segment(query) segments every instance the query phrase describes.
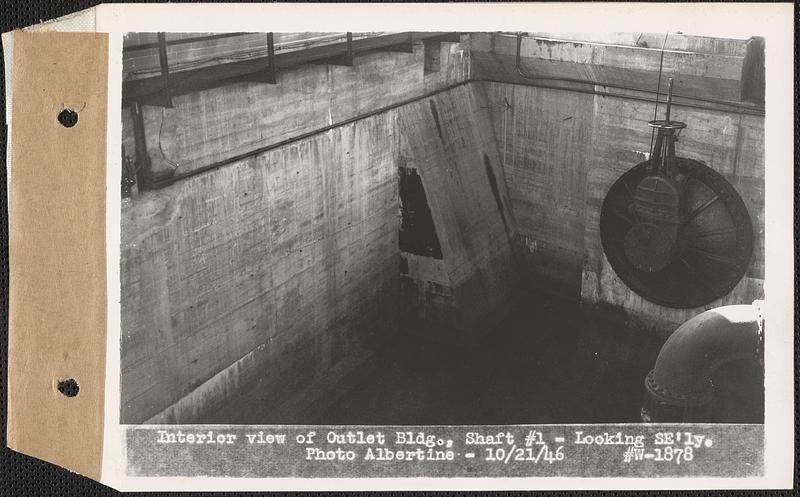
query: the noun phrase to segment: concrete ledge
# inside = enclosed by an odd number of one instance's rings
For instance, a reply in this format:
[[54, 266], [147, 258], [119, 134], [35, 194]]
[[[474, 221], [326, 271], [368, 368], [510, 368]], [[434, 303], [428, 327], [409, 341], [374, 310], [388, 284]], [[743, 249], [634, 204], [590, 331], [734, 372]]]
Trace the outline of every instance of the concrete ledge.
[[[601, 43], [571, 41], [530, 36], [523, 36], [520, 52], [523, 76], [516, 68], [517, 36], [509, 34], [476, 33], [472, 35], [473, 80], [487, 79], [520, 84], [530, 80], [524, 76], [552, 81], [565, 80], [577, 80], [599, 85], [655, 92], [658, 85], [659, 67], [661, 63], [661, 47], [630, 46]], [[713, 54], [675, 49], [665, 50], [663, 59], [662, 92], [666, 91], [666, 78], [675, 77], [675, 94], [702, 100], [740, 102], [742, 69], [744, 61], [743, 42], [723, 44]], [[687, 42], [683, 43], [689, 49], [701, 49], [711, 53], [713, 45]]]
[[690, 309], [674, 309], [654, 304], [635, 293], [621, 281], [603, 254], [603, 264], [599, 274], [585, 267], [582, 276], [581, 300], [583, 304], [596, 309], [615, 309], [614, 314], [621, 312], [625, 314], [625, 324], [642, 332], [653, 333], [666, 337], [685, 321], [706, 310], [726, 305], [749, 304], [758, 299], [763, 299], [763, 279], [744, 277], [727, 295], [704, 306]]
[[592, 32], [573, 33], [567, 32], [534, 32], [526, 34], [533, 37], [564, 41], [575, 41], [579, 39], [581, 42], [644, 48], [649, 48], [670, 50], [685, 51], [705, 54], [745, 56], [747, 41], [742, 39], [730, 39], [674, 33], [669, 33], [665, 41], [665, 33], [626, 32], [622, 33]]

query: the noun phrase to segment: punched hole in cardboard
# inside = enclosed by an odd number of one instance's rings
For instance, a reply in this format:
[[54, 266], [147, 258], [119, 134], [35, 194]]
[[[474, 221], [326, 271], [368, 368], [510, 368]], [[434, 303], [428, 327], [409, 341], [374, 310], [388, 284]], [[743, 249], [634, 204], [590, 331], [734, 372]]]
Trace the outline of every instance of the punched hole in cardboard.
[[69, 378], [70, 379], [59, 380], [57, 386], [58, 391], [64, 395], [68, 397], [74, 397], [78, 395], [79, 391], [79, 386], [75, 379]]
[[76, 125], [78, 120], [78, 113], [71, 109], [65, 108], [58, 114], [57, 119], [60, 124], [66, 128], [70, 128]]

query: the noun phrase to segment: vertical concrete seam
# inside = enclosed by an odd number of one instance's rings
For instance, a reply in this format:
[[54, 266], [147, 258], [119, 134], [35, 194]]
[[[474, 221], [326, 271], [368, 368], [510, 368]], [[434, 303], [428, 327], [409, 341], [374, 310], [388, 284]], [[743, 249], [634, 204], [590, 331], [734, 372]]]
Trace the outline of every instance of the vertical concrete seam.
[[739, 114], [737, 129], [736, 142], [734, 152], [734, 157], [732, 175], [733, 178], [736, 178], [739, 164], [741, 157], [741, 153], [743, 145], [742, 141], [743, 139], [742, 125], [743, 123], [743, 116]]

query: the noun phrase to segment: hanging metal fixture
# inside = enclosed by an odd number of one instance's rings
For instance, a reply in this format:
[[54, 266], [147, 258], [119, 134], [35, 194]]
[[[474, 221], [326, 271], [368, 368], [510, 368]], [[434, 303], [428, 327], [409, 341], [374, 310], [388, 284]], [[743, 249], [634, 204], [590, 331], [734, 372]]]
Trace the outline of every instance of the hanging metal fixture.
[[675, 146], [679, 133], [688, 125], [671, 119], [673, 79], [669, 79], [665, 119], [648, 121], [656, 133], [649, 160], [639, 164], [621, 176], [612, 186], [603, 203], [600, 219], [601, 240], [607, 259], [621, 280], [639, 295], [657, 304], [677, 308], [690, 308], [705, 305], [729, 293], [744, 275], [750, 263], [753, 245], [753, 235], [750, 217], [744, 203], [733, 187], [717, 172], [697, 161], [675, 156]]

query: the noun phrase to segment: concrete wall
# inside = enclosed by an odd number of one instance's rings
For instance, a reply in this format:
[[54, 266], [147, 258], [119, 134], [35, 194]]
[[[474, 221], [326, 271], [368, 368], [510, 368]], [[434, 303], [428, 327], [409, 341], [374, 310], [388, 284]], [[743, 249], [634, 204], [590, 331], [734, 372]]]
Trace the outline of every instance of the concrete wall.
[[[680, 140], [676, 145], [678, 155], [697, 160], [718, 172], [735, 188], [747, 207], [754, 231], [754, 246], [750, 267], [738, 285], [727, 295], [700, 308], [677, 310], [652, 304], [633, 292], [619, 280], [603, 255], [598, 228], [600, 209], [606, 192], [617, 178], [631, 165], [630, 158], [641, 157], [633, 163], [644, 161], [643, 156], [631, 152], [648, 150], [650, 133], [643, 125], [642, 117], [652, 112], [652, 104], [614, 99], [600, 98], [595, 107], [595, 134], [592, 143], [594, 158], [587, 172], [586, 230], [584, 240], [586, 254], [582, 274], [581, 296], [584, 302], [609, 305], [625, 310], [635, 326], [668, 332], [703, 310], [730, 304], [746, 304], [763, 297], [764, 259], [764, 117], [716, 111], [705, 111], [678, 107], [674, 109], [675, 119], [686, 122], [689, 127], [680, 134]], [[637, 121], [640, 125], [638, 130], [628, 129]]]
[[632, 46], [595, 42], [550, 39], [532, 36], [523, 36], [520, 48], [520, 68], [516, 68], [517, 36], [509, 34], [478, 33], [472, 36], [473, 79], [518, 83], [525, 83], [540, 77], [538, 83], [555, 83], [560, 79], [568, 78], [603, 85], [655, 91], [661, 69], [664, 85], [669, 77], [675, 78], [675, 94], [712, 99], [738, 101], [741, 93], [741, 80], [746, 42], [742, 39], [725, 43], [685, 43], [700, 52], [685, 51], [673, 41], [672, 48], [666, 47], [662, 58], [661, 46]]
[[593, 96], [584, 94], [486, 82], [486, 93], [498, 142], [499, 154], [507, 180], [511, 202], [519, 233], [516, 240], [529, 272], [529, 279], [536, 287], [563, 290], [575, 297], [579, 294], [582, 262], [585, 253], [583, 241], [585, 228], [586, 176], [592, 157]]
[[[665, 333], [704, 309], [730, 303], [748, 303], [762, 296], [764, 253], [764, 119], [757, 103], [741, 101], [743, 78], [753, 76], [742, 70], [748, 52], [746, 41], [670, 35], [663, 58], [662, 93], [668, 77], [674, 77], [676, 97], [671, 118], [688, 123], [677, 144], [677, 155], [698, 160], [723, 175], [743, 198], [753, 221], [755, 246], [752, 262], [744, 278], [730, 294], [699, 309], [676, 310], [655, 305], [638, 296], [619, 280], [605, 258], [599, 236], [599, 214], [607, 191], [621, 174], [647, 158], [652, 133], [646, 122], [653, 118], [655, 94], [630, 88], [655, 91], [659, 76], [663, 35], [640, 34], [636, 36], [600, 34], [572, 42], [569, 34], [545, 33], [523, 37], [520, 53], [523, 73], [545, 79], [524, 78], [516, 68], [517, 37], [512, 35], [482, 33], [471, 36], [472, 79], [484, 86], [518, 229], [515, 244], [531, 286], [580, 298], [583, 302], [623, 312], [634, 327]], [[588, 86], [569, 79], [595, 82]]]
[[527, 34], [533, 37], [554, 40], [574, 40], [579, 39], [582, 44], [597, 44], [630, 47], [647, 48], [659, 50], [663, 47], [665, 50], [704, 54], [715, 54], [737, 56], [744, 56], [746, 52], [745, 44], [742, 40], [683, 34], [672, 32], [665, 36], [665, 33], [631, 32], [583, 32], [578, 34], [573, 32], [534, 32]]
[[161, 421], [189, 422], [242, 382], [255, 376], [268, 377], [267, 388], [306, 388], [344, 358], [370, 345], [369, 340], [391, 331], [399, 286], [397, 236], [396, 124], [391, 114], [370, 118], [262, 155], [184, 181], [157, 192], [146, 193], [123, 203], [122, 278], [122, 418], [124, 422]]
[[[192, 422], [212, 412], [241, 385], [257, 381], [263, 395], [275, 394], [270, 408], [282, 414], [317, 404], [324, 388], [336, 388], [329, 375], [344, 377], [366, 359], [382, 335], [395, 331], [400, 287], [398, 235], [399, 225], [398, 178], [399, 140], [397, 108], [371, 116], [372, 112], [467, 80], [470, 60], [464, 43], [438, 43], [440, 70], [425, 72], [423, 44], [416, 44], [414, 53], [372, 53], [358, 56], [353, 67], [310, 65], [279, 75], [278, 85], [247, 83], [229, 85], [174, 98], [174, 108], [143, 107], [147, 152], [156, 170], [188, 171], [265, 146], [299, 140], [181, 181], [160, 190], [135, 194], [122, 205], [122, 422]], [[123, 143], [127, 155], [134, 156], [133, 128], [129, 112], [123, 109]], [[361, 116], [350, 124], [335, 125]]]
[[[439, 47], [441, 64], [440, 71], [424, 74], [424, 44], [415, 44], [414, 53], [384, 52], [367, 53], [357, 56], [353, 67], [318, 64], [309, 64], [288, 72], [278, 73], [276, 85], [261, 83], [239, 83], [174, 97], [173, 108], [143, 106], [144, 124], [147, 134], [147, 150], [155, 173], [169, 172], [184, 173], [265, 146], [281, 142], [394, 105], [467, 81], [470, 65], [468, 44], [442, 42]], [[134, 148], [131, 131], [123, 142], [127, 155], [134, 157]], [[133, 129], [127, 109], [123, 114], [123, 122], [127, 129]]]
[[[668, 330], [704, 309], [675, 310], [652, 304], [634, 293], [618, 279], [604, 257], [599, 234], [599, 216], [605, 194], [620, 175], [646, 158], [649, 149], [651, 133], [645, 122], [652, 118], [653, 104], [631, 99], [601, 96], [562, 90], [498, 83], [484, 83], [519, 232], [517, 240], [533, 285], [567, 294], [593, 304], [608, 304], [627, 313], [639, 327]], [[761, 296], [763, 280], [764, 186], [764, 117], [675, 106], [672, 118], [688, 123], [676, 146], [678, 155], [698, 160], [720, 173], [736, 188], [751, 214], [755, 235], [753, 260], [745, 278], [728, 296], [710, 304], [706, 308], [732, 303], [748, 303]]]
[[431, 98], [398, 109], [402, 139], [400, 153], [401, 166], [418, 171], [422, 179], [442, 252], [442, 260], [403, 252], [405, 266], [404, 287], [405, 302], [421, 317], [468, 333], [487, 326], [483, 321], [510, 300], [514, 281], [511, 250], [511, 241], [515, 231], [515, 223], [507, 193], [506, 182], [484, 96], [475, 86], [462, 86]]

